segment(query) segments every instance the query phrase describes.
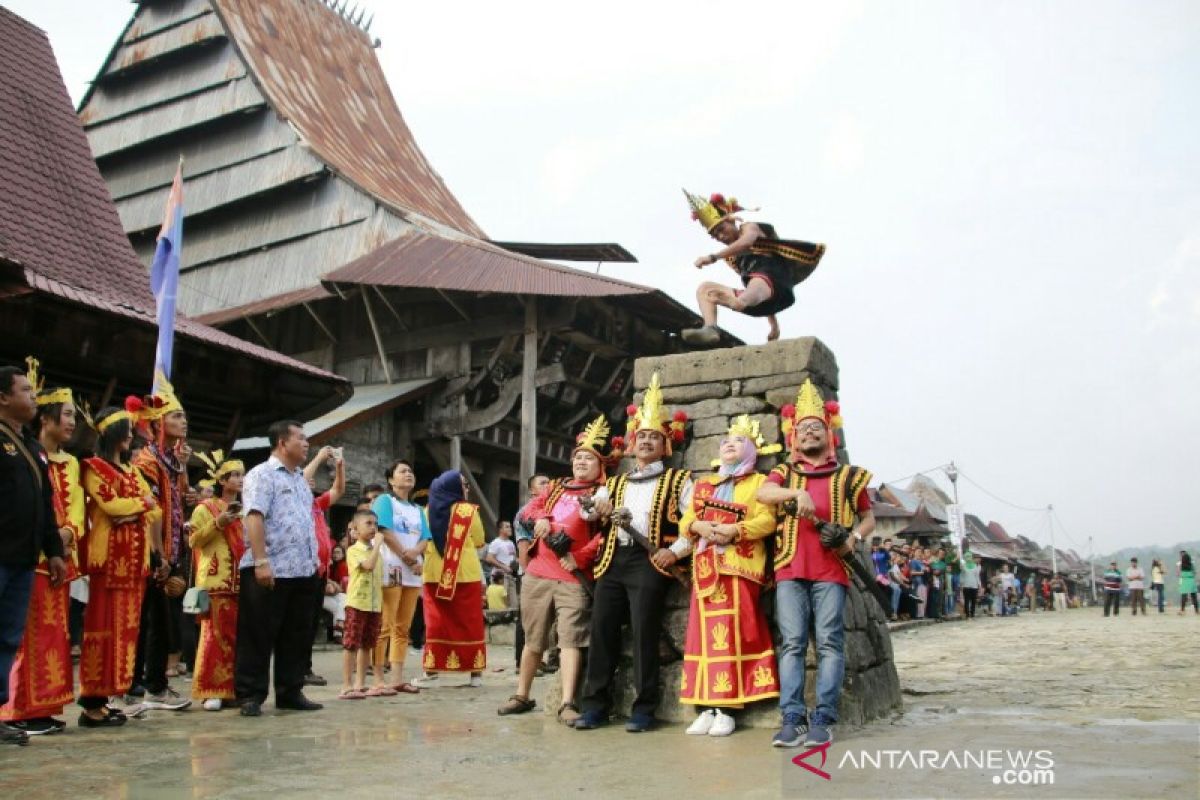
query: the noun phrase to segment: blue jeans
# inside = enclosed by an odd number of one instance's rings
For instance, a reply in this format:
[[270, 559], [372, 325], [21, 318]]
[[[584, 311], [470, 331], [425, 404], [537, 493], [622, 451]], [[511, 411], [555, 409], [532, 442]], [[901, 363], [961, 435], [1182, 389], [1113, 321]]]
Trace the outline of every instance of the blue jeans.
[[6, 703], [8, 698], [10, 672], [25, 631], [28, 607], [32, 589], [34, 571], [32, 567], [17, 567], [0, 563], [0, 705]]
[[902, 592], [902, 588], [898, 582], [893, 581], [890, 586], [891, 598], [891, 611], [893, 617], [897, 616]]
[[783, 715], [798, 714], [802, 720], [807, 717], [804, 696], [806, 674], [805, 659], [809, 637], [809, 618], [813, 618], [818, 660], [816, 695], [817, 705], [809, 721], [813, 724], [829, 725], [836, 722], [838, 703], [845, 671], [844, 650], [844, 608], [846, 600], [846, 587], [838, 583], [801, 580], [785, 580], [778, 585], [776, 593], [776, 614], [779, 631], [778, 661], [781, 685], [780, 706]]

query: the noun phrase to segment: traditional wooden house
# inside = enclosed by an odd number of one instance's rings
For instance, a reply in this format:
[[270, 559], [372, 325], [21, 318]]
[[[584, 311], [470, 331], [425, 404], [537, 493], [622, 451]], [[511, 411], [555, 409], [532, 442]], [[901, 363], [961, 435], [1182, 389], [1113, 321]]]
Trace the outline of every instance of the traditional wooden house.
[[[27, 354], [37, 355], [50, 382], [71, 386], [95, 408], [150, 389], [157, 335], [155, 302], [144, 269], [126, 237], [74, 112], [46, 34], [14, 14], [0, 7], [0, 170], [4, 188], [0, 195], [0, 311], [4, 318], [4, 336], [0, 338], [0, 362], [20, 365]], [[352, 391], [346, 379], [188, 319], [178, 320], [173, 380], [188, 409], [193, 443], [200, 448], [228, 442], [244, 428], [259, 428], [279, 416], [318, 416], [344, 401]]]
[[179, 155], [183, 154], [187, 219], [179, 305], [199, 319], [353, 380], [357, 394], [351, 405], [310, 424], [313, 440], [345, 444], [352, 486], [381, 481], [386, 463], [398, 455], [414, 459], [421, 479], [450, 466], [462, 467], [479, 488], [474, 495], [490, 522], [515, 512], [525, 479], [536, 467], [564, 472], [574, 430], [591, 415], [615, 413], [625, 405], [634, 357], [676, 351], [678, 329], [700, 323], [692, 312], [660, 291], [543, 260], [632, 260], [620, 246], [497, 242], [489, 240], [425, 159], [401, 115], [373, 50], [380, 45], [358, 15], [317, 0], [176, 0], [139, 3], [78, 110], [125, 229], [144, 261], [149, 261], [163, 198]]

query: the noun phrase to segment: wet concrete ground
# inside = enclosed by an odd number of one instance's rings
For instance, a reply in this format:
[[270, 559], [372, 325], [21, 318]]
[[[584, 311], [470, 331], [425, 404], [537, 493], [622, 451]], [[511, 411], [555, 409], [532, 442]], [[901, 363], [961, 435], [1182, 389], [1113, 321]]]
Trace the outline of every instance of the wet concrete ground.
[[[905, 697], [905, 714], [858, 730], [840, 729], [821, 769], [819, 751], [802, 760], [829, 775], [829, 780], [790, 761], [804, 750], [780, 751], [768, 747], [770, 731], [748, 730], [724, 739], [685, 736], [681, 725], [639, 735], [626, 734], [620, 724], [592, 732], [570, 731], [539, 711], [519, 717], [498, 717], [494, 710], [513, 690], [512, 649], [492, 648], [484, 689], [444, 688], [390, 698], [336, 701], [337, 681], [309, 692], [327, 708], [317, 713], [277, 712], [269, 704], [259, 719], [243, 719], [234, 711], [155, 712], [114, 731], [81, 730], [73, 722], [64, 734], [38, 738], [25, 748], [0, 748], [0, 797], [260, 798], [271, 794], [302, 797], [625, 797], [988, 797], [1198, 797], [1200, 785], [1200, 617], [1103, 618], [1095, 609], [920, 627], [896, 634], [894, 644]], [[955, 768], [946, 754], [987, 750], [1007, 753], [1042, 749], [1052, 754], [1054, 786], [1004, 786], [999, 769]], [[340, 674], [340, 651], [317, 655], [317, 670], [331, 679]], [[924, 770], [895, 760], [922, 750], [929, 752]], [[882, 769], [845, 762], [847, 754], [883, 759]]]

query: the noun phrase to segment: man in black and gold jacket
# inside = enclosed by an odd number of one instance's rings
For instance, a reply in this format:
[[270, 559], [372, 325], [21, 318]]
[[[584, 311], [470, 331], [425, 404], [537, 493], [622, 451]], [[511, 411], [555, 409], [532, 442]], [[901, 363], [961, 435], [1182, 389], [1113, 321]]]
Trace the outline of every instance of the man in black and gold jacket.
[[[34, 418], [37, 409], [34, 389], [22, 368], [0, 365], [0, 706], [7, 702], [10, 670], [23, 637], [35, 566], [41, 553], [46, 554], [51, 585], [60, 586], [66, 575], [63, 546], [52, 504], [52, 491], [45, 453], [36, 439], [23, 427]], [[29, 738], [25, 732], [0, 722], [0, 743], [25, 744]]]
[[[681, 441], [686, 416], [678, 413], [673, 420], [663, 405], [657, 374], [653, 376], [641, 407], [630, 406], [630, 444], [636, 464], [632, 471], [609, 479], [603, 493], [599, 492], [592, 513], [611, 518], [594, 570], [597, 580], [593, 606], [589, 657], [581, 703], [583, 714], [573, 723], [576, 730], [591, 730], [607, 722], [614, 678], [621, 651], [621, 628], [628, 619], [633, 639], [635, 697], [626, 731], [643, 732], [652, 728], [661, 690], [659, 679], [659, 644], [666, 593], [671, 583], [670, 568], [690, 554], [690, 540], [678, 536], [678, 523], [691, 500], [692, 483], [689, 471], [666, 467], [663, 459], [671, 454], [671, 443]], [[622, 515], [630, 519], [628, 525], [648, 538], [654, 553], [641, 546], [617, 521]]]

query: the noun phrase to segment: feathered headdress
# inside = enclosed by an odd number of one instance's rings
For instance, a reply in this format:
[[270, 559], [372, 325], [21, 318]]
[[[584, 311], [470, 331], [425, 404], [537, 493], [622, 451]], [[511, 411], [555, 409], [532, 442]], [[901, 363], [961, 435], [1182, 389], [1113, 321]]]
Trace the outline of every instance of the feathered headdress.
[[140, 420], [146, 422], [158, 421], [169, 414], [178, 411], [182, 411], [183, 407], [177, 396], [171, 383], [161, 371], [157, 371], [155, 375], [155, 389], [152, 394], [146, 396], [143, 401], [143, 407], [140, 413]]
[[240, 460], [234, 459], [226, 459], [223, 450], [218, 449], [209, 454], [199, 452], [194, 455], [205, 465], [208, 479], [200, 481], [201, 487], [215, 486], [219, 479], [232, 472], [240, 472], [245, 473], [244, 463]]
[[632, 441], [638, 430], [652, 430], [661, 433], [666, 439], [666, 455], [672, 455], [672, 444], [679, 444], [684, 441], [687, 421], [687, 413], [678, 410], [672, 416], [663, 403], [658, 373], [654, 373], [643, 397], [642, 405], [630, 404], [627, 408], [628, 420], [625, 440], [618, 445], [617, 436], [613, 443], [615, 447], [624, 445], [625, 441]]
[[[751, 417], [746, 413], [734, 419], [727, 432], [727, 437], [741, 436], [749, 440], [755, 449], [755, 457], [777, 453], [783, 449], [781, 445], [777, 443], [766, 445], [761, 432], [759, 421]], [[715, 468], [721, 465], [721, 458], [712, 460], [711, 465]]]
[[615, 449], [618, 442], [623, 443], [622, 437], [613, 437], [612, 443], [614, 449], [607, 453], [604, 451], [611, 429], [604, 415], [600, 415], [585, 427], [576, 437], [576, 443], [571, 455], [582, 449], [594, 454], [600, 461], [603, 476], [606, 467], [611, 466], [621, 457], [621, 450]]
[[825, 401], [811, 379], [806, 378], [799, 390], [795, 404], [789, 404], [781, 408], [782, 427], [788, 447], [792, 445], [796, 424], [804, 419], [813, 418], [821, 420], [830, 432], [829, 443], [831, 455], [841, 443], [837, 432], [843, 428], [844, 422], [840, 414], [840, 404], [833, 400]]
[[66, 387], [54, 389], [48, 392], [45, 389], [45, 378], [40, 372], [40, 362], [34, 356], [26, 356], [27, 376], [35, 391], [36, 403], [39, 406], [73, 402], [73, 394], [71, 389]]
[[758, 209], [747, 209], [741, 206], [735, 197], [726, 199], [721, 193], [713, 193], [708, 200], [690, 193], [684, 188], [684, 193], [692, 210], [692, 218], [700, 223], [709, 233], [728, 216], [741, 211]]

